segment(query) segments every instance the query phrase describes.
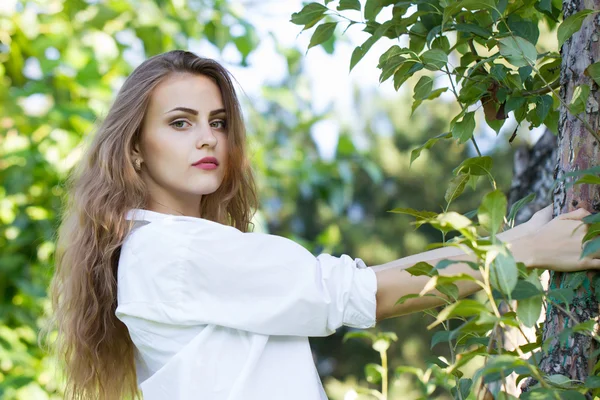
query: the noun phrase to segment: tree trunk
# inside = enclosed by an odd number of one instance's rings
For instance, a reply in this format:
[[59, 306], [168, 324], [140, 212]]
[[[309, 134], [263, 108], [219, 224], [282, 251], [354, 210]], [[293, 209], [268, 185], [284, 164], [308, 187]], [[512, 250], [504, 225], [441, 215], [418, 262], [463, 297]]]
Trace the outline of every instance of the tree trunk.
[[517, 148], [514, 155], [513, 172], [513, 177], [508, 197], [509, 208], [519, 200], [532, 193], [536, 195], [535, 199], [523, 207], [517, 214], [515, 220], [515, 226], [520, 224], [530, 219], [534, 213], [549, 205], [552, 201], [551, 192], [554, 182], [554, 171], [556, 167], [557, 155], [557, 138], [550, 130], [546, 130], [544, 134], [531, 149], [525, 146]]
[[[597, 357], [590, 359], [595, 350], [594, 342], [587, 336], [576, 334], [570, 336], [566, 342], [559, 343], [559, 335], [565, 328], [598, 316], [599, 310], [593, 287], [591, 274], [588, 274], [582, 285], [578, 289], [570, 308], [571, 316], [567, 315], [556, 305], [548, 304], [543, 334], [543, 341], [552, 338], [548, 351], [542, 354], [540, 365], [541, 369], [548, 374], [561, 374], [570, 378], [583, 381], [591, 372]], [[598, 118], [598, 102], [600, 98], [598, 87], [584, 72], [589, 65], [600, 61], [599, 34], [600, 36], [599, 14], [594, 14], [585, 19], [581, 28], [562, 46], [561, 82], [560, 97], [566, 104], [570, 103], [574, 91], [577, 86], [585, 84], [591, 88], [585, 111], [578, 116], [597, 132], [599, 123]], [[559, 123], [557, 164], [554, 176], [557, 180], [564, 178], [566, 173], [589, 168], [598, 164], [598, 144], [583, 122], [561, 105]], [[593, 212], [600, 211], [600, 194], [597, 186], [584, 184], [566, 188], [565, 181], [560, 181], [554, 189], [554, 216], [580, 208]], [[600, 10], [600, 0], [587, 1], [575, 0], [564, 0], [563, 7], [565, 19], [584, 8]], [[571, 280], [572, 274], [551, 273], [550, 288], [559, 288], [567, 286]], [[524, 390], [534, 382], [529, 381]]]

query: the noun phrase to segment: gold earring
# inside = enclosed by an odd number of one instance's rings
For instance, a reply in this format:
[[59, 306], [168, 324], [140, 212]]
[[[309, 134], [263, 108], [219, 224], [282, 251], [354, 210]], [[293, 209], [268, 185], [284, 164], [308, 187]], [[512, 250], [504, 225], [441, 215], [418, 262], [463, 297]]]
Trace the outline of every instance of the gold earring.
[[141, 160], [138, 158], [137, 157], [134, 161], [134, 168], [138, 171], [142, 170], [141, 169]]

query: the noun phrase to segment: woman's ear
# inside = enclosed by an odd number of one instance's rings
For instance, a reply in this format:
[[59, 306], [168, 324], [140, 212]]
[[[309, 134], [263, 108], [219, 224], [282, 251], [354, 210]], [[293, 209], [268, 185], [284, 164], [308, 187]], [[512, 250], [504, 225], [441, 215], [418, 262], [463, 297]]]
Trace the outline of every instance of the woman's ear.
[[140, 149], [139, 146], [139, 142], [138, 144], [137, 142], [133, 144], [131, 153], [131, 157], [134, 161], [137, 157], [138, 158], [141, 160], [143, 160], [142, 154]]

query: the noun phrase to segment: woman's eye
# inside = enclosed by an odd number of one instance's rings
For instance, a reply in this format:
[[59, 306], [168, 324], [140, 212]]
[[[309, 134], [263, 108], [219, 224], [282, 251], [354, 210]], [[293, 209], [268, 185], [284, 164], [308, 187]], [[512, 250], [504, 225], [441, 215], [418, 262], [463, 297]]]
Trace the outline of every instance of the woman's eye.
[[226, 122], [223, 120], [214, 120], [216, 121], [212, 121], [210, 125], [214, 128], [217, 129], [224, 129], [226, 126]]
[[173, 121], [170, 125], [177, 129], [182, 129], [186, 127], [185, 123], [186, 124], [190, 125], [189, 124], [187, 121], [183, 120], [176, 120], [178, 121]]

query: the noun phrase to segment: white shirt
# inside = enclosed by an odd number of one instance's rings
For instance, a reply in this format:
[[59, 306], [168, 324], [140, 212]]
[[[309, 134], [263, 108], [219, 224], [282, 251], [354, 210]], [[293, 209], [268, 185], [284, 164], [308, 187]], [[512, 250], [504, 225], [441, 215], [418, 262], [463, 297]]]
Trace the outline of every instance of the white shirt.
[[136, 220], [136, 226], [126, 238], [122, 247], [118, 267], [117, 317], [126, 325], [136, 349], [135, 355], [138, 383], [146, 400], [316, 400], [327, 399], [314, 364], [308, 340], [308, 336], [327, 336], [343, 325], [366, 329], [375, 325], [377, 283], [374, 271], [360, 260], [344, 255], [337, 257], [325, 254], [316, 257], [297, 243], [282, 237], [260, 233], [244, 233], [235, 228], [200, 218], [170, 215], [141, 209], [131, 209], [125, 218]]

